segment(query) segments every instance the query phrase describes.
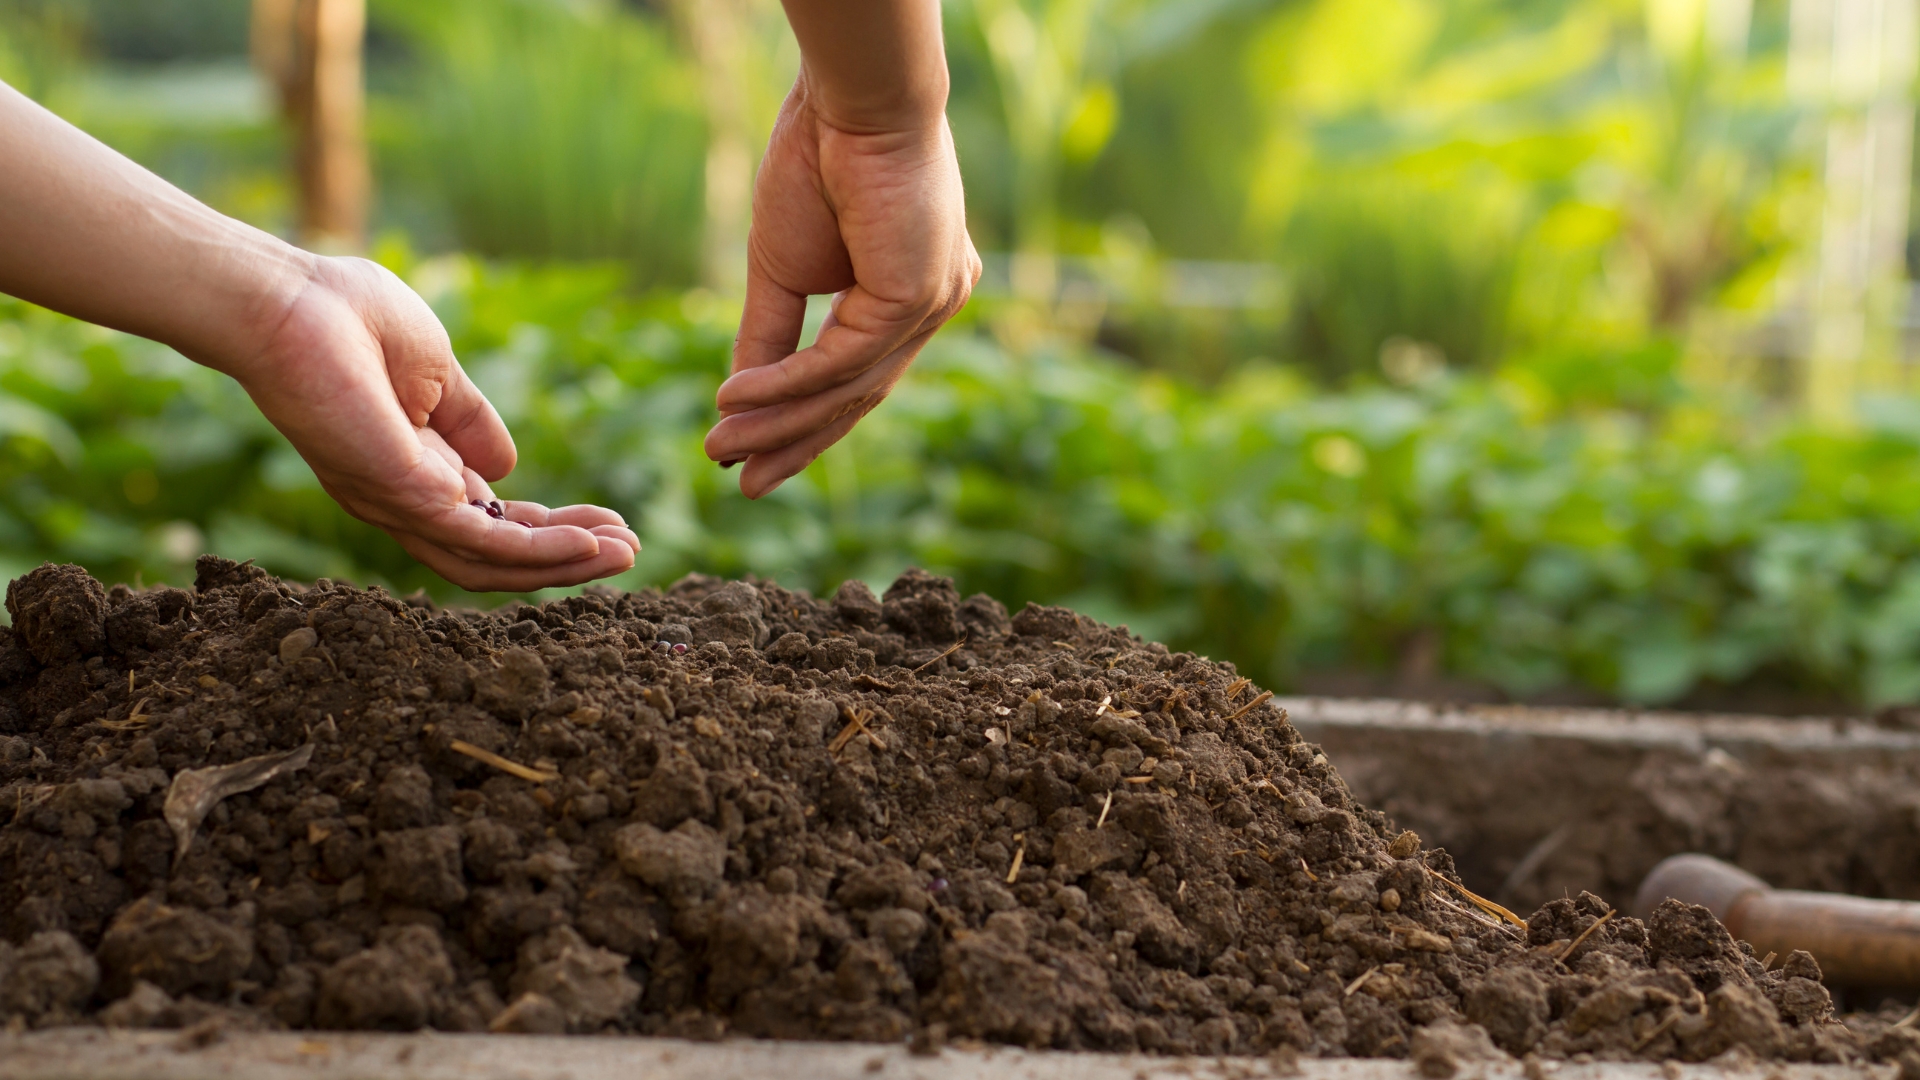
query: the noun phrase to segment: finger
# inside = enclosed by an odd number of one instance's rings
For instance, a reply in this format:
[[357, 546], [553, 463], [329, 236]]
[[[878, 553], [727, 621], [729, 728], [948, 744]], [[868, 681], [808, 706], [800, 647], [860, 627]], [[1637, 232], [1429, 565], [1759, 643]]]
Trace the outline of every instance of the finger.
[[751, 499], [759, 499], [775, 490], [791, 477], [800, 473], [829, 448], [847, 435], [863, 416], [864, 412], [850, 412], [800, 440], [768, 453], [754, 455], [748, 458], [740, 478], [741, 492]]
[[839, 326], [838, 310], [840, 305], [847, 296], [848, 290], [843, 290], [832, 295], [830, 299], [828, 311], [816, 335], [816, 343], [818, 340], [818, 336], [835, 327]]
[[799, 441], [851, 413], [856, 420], [867, 413], [887, 395], [933, 332], [929, 331], [910, 340], [880, 364], [872, 367], [853, 381], [801, 399], [725, 416], [707, 433], [704, 452], [715, 461], [732, 461], [770, 452]]
[[517, 451], [507, 427], [495, 409], [456, 361], [449, 358], [450, 367], [441, 401], [431, 414], [428, 426], [441, 437], [469, 468], [488, 480], [498, 480], [510, 473], [517, 462]]
[[751, 260], [749, 267], [744, 309], [733, 352], [733, 372], [774, 364], [791, 355], [797, 348], [806, 313], [807, 297], [778, 284], [766, 273], [757, 260]]
[[511, 567], [475, 560], [427, 541], [416, 535], [396, 532], [395, 537], [409, 553], [447, 580], [470, 591], [501, 591], [528, 592], [540, 589], [576, 585], [623, 572], [632, 567], [634, 551], [618, 540], [609, 538], [598, 543], [593, 556], [552, 567]]
[[823, 329], [815, 343], [775, 363], [739, 369], [722, 384], [716, 398], [723, 416], [800, 399], [855, 379], [922, 332], [928, 316], [940, 306], [936, 300], [891, 301], [877, 296], [858, 284], [848, 291], [834, 311], [836, 325]]
[[465, 500], [469, 503], [489, 503], [495, 500], [494, 493], [486, 480], [473, 470], [466, 467], [460, 456], [444, 439], [441, 435], [430, 428], [420, 428], [416, 432], [422, 446], [459, 473], [464, 484]]
[[619, 540], [637, 553], [642, 546], [637, 536], [617, 513], [605, 508], [588, 504], [578, 504], [551, 510], [537, 503], [516, 501], [504, 503], [506, 519], [535, 527], [568, 526], [585, 529], [595, 535]]
[[596, 536], [608, 539], [617, 540], [630, 548], [636, 555], [642, 548], [641, 542], [635, 532], [623, 526], [603, 525], [592, 527], [589, 531]]
[[624, 518], [610, 509], [590, 504], [578, 504], [549, 509], [541, 504], [523, 501], [509, 501], [504, 504], [508, 519], [528, 521], [536, 525], [571, 525], [590, 529], [596, 526], [609, 525], [626, 526]]
[[879, 386], [820, 426], [795, 439], [769, 451], [749, 456], [740, 481], [740, 491], [749, 498], [758, 499], [772, 492], [788, 479], [804, 470], [822, 453], [841, 439], [888, 394], [911, 359], [911, 351], [904, 350], [884, 366], [893, 372]]
[[[428, 451], [399, 481], [379, 493], [382, 498], [367, 498], [322, 479], [323, 486], [348, 512], [395, 535], [408, 534], [472, 560], [521, 567], [555, 566], [592, 556], [599, 548], [590, 531], [572, 523], [556, 522], [550, 527], [529, 527], [518, 521], [493, 517], [486, 508], [473, 502], [490, 503], [492, 491], [470, 470], [461, 470], [457, 481], [447, 463], [447, 449], [429, 429], [420, 432], [422, 446]], [[443, 476], [456, 485], [450, 492], [438, 480]], [[548, 511], [537, 504], [522, 504], [535, 507], [543, 518]], [[456, 503], [448, 496], [467, 496]]]
[[557, 566], [593, 556], [599, 549], [599, 543], [589, 530], [572, 525], [536, 526], [509, 518], [494, 518], [482, 507], [464, 504], [429, 515], [420, 515], [404, 521], [389, 523], [375, 522], [395, 534], [404, 532], [472, 561], [491, 563], [506, 567], [532, 568]]
[[510, 473], [517, 457], [512, 440], [501, 418], [456, 361], [447, 332], [429, 306], [391, 272], [375, 268], [371, 278], [379, 294], [368, 299], [375, 304], [373, 322], [395, 399], [415, 427], [429, 427], [441, 434], [466, 464], [491, 480]]

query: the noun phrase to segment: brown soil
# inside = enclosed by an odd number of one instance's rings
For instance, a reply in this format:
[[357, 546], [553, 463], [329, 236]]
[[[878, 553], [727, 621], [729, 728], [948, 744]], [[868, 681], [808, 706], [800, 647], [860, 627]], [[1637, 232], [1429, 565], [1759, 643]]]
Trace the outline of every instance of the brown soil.
[[0, 1010], [16, 1022], [663, 1033], [939, 1042], [948, 1036], [1067, 1048], [1414, 1056], [1432, 1076], [1491, 1053], [1703, 1059], [1722, 1054], [1829, 1061], [1920, 1052], [1880, 1020], [1837, 1024], [1813, 961], [1800, 953], [1767, 971], [1704, 910], [1669, 902], [1645, 926], [1588, 895], [1548, 903], [1520, 930], [1481, 915], [1451, 881], [1451, 860], [1353, 801], [1331, 764], [1230, 667], [1145, 642], [1062, 609], [1030, 607], [1014, 618], [984, 595], [962, 600], [949, 581], [909, 571], [880, 598], [853, 582], [825, 602], [772, 585], [690, 577], [666, 593], [598, 594], [487, 613], [456, 612], [321, 581], [309, 589], [209, 556], [194, 589], [106, 590], [75, 567], [45, 566], [9, 587], [13, 628], [0, 636]]

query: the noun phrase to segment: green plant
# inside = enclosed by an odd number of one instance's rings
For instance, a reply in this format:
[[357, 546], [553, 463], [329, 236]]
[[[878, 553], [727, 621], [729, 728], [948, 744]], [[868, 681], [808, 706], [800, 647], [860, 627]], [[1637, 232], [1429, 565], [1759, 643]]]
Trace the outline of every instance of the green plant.
[[458, 247], [495, 256], [626, 260], [639, 286], [687, 285], [696, 279], [702, 207], [703, 124], [692, 71], [654, 21], [612, 4], [564, 4], [546, 0], [378, 0], [373, 10], [377, 25], [399, 34], [412, 47], [414, 64], [379, 101], [378, 146], [404, 201], [446, 218]]
[[[1323, 390], [1290, 368], [1256, 364], [1210, 390], [1078, 349], [1012, 355], [964, 325], [941, 334], [894, 396], [843, 444], [767, 500], [750, 504], [698, 450], [731, 338], [731, 313], [698, 295], [630, 298], [619, 267], [532, 269], [445, 258], [414, 264], [392, 255], [445, 319], [462, 359], [508, 416], [523, 463], [499, 488], [506, 496], [607, 503], [629, 516], [647, 546], [625, 586], [667, 582], [688, 571], [762, 575], [818, 591], [854, 576], [881, 585], [910, 563], [949, 573], [1012, 604], [1057, 601], [1223, 659], [1279, 689], [1321, 670], [1394, 666], [1410, 641], [1434, 641], [1445, 670], [1525, 695], [1575, 687], [1643, 704], [1749, 680], [1871, 703], [1920, 700], [1920, 406], [1903, 398], [1871, 402], [1857, 431], [1817, 430], [1686, 384], [1674, 346], [1530, 352], [1479, 374], [1415, 369], [1410, 385]], [[108, 579], [181, 580], [202, 545], [297, 576], [332, 575], [474, 603], [436, 582], [377, 532], [344, 518], [230, 384], [155, 346], [10, 303], [0, 313], [0, 553], [11, 573], [45, 558], [76, 559]]]

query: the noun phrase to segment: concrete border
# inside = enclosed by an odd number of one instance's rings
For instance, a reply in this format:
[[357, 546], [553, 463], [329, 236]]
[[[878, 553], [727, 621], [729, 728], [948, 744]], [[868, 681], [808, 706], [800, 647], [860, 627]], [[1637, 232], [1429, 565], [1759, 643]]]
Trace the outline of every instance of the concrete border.
[[1643, 748], [1668, 748], [1698, 755], [1716, 747], [1730, 752], [1759, 747], [1782, 751], [1809, 751], [1823, 754], [1920, 755], [1920, 732], [1887, 729], [1856, 717], [1775, 717], [1754, 715], [1433, 703], [1403, 700], [1298, 697], [1273, 699], [1301, 729], [1362, 728], [1444, 732], [1475, 735], [1524, 734], [1535, 737], [1618, 743]]
[[[1305, 1080], [1425, 1080], [1409, 1062], [1387, 1059], [1302, 1060], [1295, 1072], [1269, 1058], [1172, 1058], [1000, 1048], [947, 1049], [934, 1056], [915, 1056], [902, 1046], [736, 1040], [708, 1043], [629, 1037], [331, 1033], [234, 1033], [204, 1048], [183, 1047], [181, 1033], [70, 1028], [0, 1037], [0, 1080], [468, 1080], [726, 1080], [773, 1077], [786, 1080], [1259, 1080], [1290, 1075]], [[1769, 1080], [1894, 1079], [1894, 1066], [1761, 1064], [1546, 1063], [1531, 1079], [1520, 1062], [1508, 1060], [1468, 1064], [1457, 1074], [1463, 1080], [1708, 1080], [1739, 1074]]]

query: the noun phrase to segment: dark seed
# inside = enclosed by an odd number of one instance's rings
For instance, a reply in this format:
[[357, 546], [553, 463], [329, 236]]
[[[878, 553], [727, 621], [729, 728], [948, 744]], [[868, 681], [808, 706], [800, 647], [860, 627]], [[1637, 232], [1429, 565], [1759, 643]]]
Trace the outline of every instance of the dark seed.
[[948, 881], [944, 878], [935, 878], [927, 886], [929, 892], [937, 893], [941, 892], [948, 888]]
[[672, 645], [672, 652], [677, 655], [686, 653], [690, 649], [688, 645], [681, 643], [676, 643]]
[[734, 459], [718, 463], [722, 469], [730, 469], [746, 459]]
[[470, 505], [483, 509], [491, 517], [497, 519], [505, 519], [504, 504], [499, 500], [485, 500], [475, 499], [470, 501]]

